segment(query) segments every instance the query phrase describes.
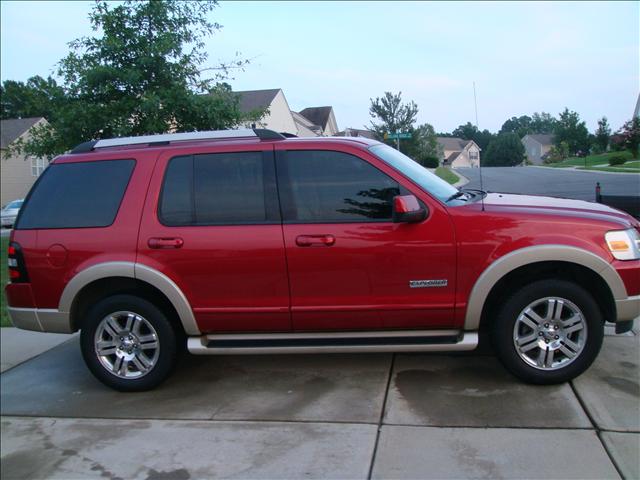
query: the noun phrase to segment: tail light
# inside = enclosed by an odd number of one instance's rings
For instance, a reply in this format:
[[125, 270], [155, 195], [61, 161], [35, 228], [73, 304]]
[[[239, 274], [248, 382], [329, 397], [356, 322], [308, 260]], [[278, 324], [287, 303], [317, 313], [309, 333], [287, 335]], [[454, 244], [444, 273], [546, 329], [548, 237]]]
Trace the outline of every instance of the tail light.
[[25, 262], [22, 250], [19, 244], [15, 242], [11, 242], [8, 247], [8, 260], [9, 278], [12, 283], [25, 283], [29, 281]]

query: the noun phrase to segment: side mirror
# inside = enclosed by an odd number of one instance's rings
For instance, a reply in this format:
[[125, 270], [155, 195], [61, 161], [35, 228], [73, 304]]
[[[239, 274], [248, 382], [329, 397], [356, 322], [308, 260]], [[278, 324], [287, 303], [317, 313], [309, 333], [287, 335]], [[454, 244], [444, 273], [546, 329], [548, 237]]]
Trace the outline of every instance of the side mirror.
[[417, 198], [413, 195], [405, 195], [401, 196], [395, 196], [393, 199], [393, 223], [414, 223], [424, 221], [427, 217], [427, 209], [421, 206]]

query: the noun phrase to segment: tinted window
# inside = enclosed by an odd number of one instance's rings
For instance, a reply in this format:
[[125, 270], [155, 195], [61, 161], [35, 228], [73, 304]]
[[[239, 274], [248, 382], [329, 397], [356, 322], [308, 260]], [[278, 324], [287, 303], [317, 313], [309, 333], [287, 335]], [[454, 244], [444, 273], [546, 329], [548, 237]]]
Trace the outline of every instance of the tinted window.
[[113, 223], [135, 164], [135, 160], [114, 160], [77, 163], [53, 164], [48, 167], [40, 178], [23, 207], [18, 220], [17, 229], [104, 227]]
[[[368, 148], [372, 153], [392, 167], [396, 169], [418, 184], [426, 191], [434, 195], [443, 202], [454, 194], [458, 192], [458, 189], [452, 186], [445, 181], [435, 175], [421, 165], [392, 147], [383, 144], [379, 144]], [[466, 202], [455, 200], [448, 205], [462, 204]]]
[[255, 224], [268, 222], [267, 216], [265, 184], [265, 165], [262, 152], [242, 152], [198, 155], [172, 158], [166, 172], [160, 206], [160, 218], [164, 224], [173, 226], [186, 225], [242, 224]]
[[392, 217], [392, 197], [401, 194], [398, 183], [362, 159], [345, 153], [326, 151], [288, 151], [280, 164], [290, 181], [284, 195], [286, 205], [284, 209], [285, 221], [314, 222], [347, 222], [390, 221]]

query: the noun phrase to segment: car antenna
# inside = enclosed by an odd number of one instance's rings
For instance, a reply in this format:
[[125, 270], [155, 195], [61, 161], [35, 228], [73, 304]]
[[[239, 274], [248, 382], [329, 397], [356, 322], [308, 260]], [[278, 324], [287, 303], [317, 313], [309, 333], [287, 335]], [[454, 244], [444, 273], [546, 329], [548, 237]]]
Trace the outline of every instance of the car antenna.
[[[484, 202], [483, 177], [482, 179], [481, 155], [479, 153], [478, 157], [478, 161], [479, 175], [481, 195], [481, 207], [482, 211], [485, 211]], [[475, 81], [473, 81], [474, 102], [475, 112], [475, 122], [476, 128], [479, 132], [478, 124], [478, 120], [477, 99], [476, 94]]]

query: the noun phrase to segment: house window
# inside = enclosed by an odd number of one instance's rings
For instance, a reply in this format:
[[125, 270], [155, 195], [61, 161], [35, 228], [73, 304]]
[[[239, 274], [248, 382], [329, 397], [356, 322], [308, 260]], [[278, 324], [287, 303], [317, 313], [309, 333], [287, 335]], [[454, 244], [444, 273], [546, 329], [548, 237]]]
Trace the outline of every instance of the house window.
[[469, 154], [469, 158], [472, 160], [478, 160], [478, 152], [476, 151], [470, 151]]
[[31, 166], [32, 176], [37, 177], [41, 175], [45, 168], [46, 168], [47, 164], [46, 160], [43, 158], [32, 158], [31, 161]]

